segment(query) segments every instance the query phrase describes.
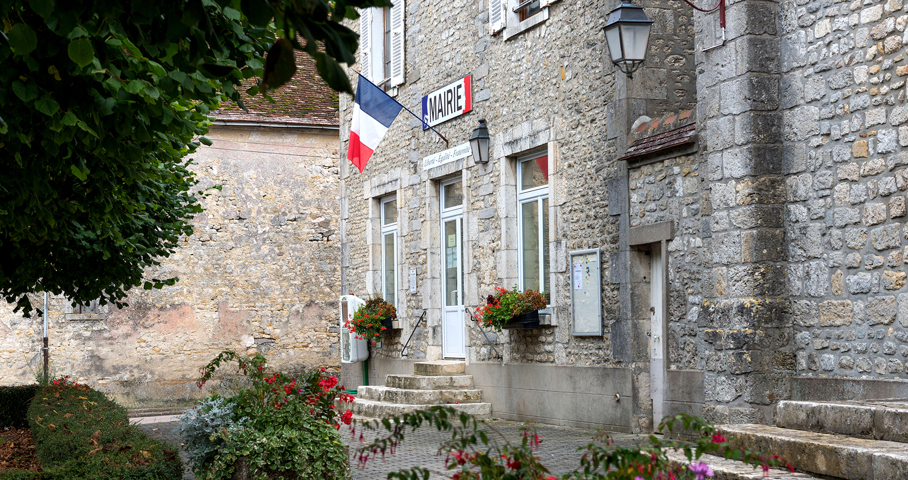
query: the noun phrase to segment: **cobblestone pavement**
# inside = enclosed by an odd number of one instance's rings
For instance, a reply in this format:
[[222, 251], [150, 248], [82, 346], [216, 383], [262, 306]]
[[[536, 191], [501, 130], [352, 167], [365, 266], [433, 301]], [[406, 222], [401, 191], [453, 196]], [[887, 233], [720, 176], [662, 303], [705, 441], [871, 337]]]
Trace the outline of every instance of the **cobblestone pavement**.
[[[364, 469], [359, 466], [353, 455], [359, 445], [359, 431], [356, 439], [352, 438], [350, 430], [345, 427], [341, 430], [342, 440], [351, 447], [352, 480], [371, 480], [386, 479], [387, 473], [420, 465], [431, 472], [431, 480], [449, 479], [444, 466], [444, 456], [438, 454], [438, 447], [444, 441], [450, 439], [450, 433], [437, 431], [429, 425], [407, 434], [395, 453], [387, 455], [383, 461], [381, 457], [368, 461]], [[596, 432], [592, 430], [542, 425], [535, 425], [543, 442], [536, 452], [542, 462], [554, 475], [561, 475], [579, 467], [580, 454], [577, 449], [589, 444]], [[152, 437], [180, 447], [179, 422], [170, 417], [158, 417], [161, 421], [156, 422], [146, 419], [138, 426]], [[524, 423], [499, 420], [490, 420], [490, 425], [503, 434], [508, 441], [514, 443], [520, 443], [520, 429]], [[619, 433], [610, 435], [618, 445], [631, 446], [643, 441], [646, 437]], [[363, 439], [368, 440], [376, 436], [376, 432], [367, 432]], [[195, 478], [190, 472], [186, 472], [183, 480], [191, 480]], [[180, 453], [185, 463], [187, 454], [180, 448]]]

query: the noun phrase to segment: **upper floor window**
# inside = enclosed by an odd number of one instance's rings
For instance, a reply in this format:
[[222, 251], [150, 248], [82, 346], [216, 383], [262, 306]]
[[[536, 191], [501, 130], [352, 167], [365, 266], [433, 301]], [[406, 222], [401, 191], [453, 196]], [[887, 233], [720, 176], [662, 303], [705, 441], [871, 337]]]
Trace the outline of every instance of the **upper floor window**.
[[522, 158], [517, 163], [517, 184], [519, 248], [518, 256], [519, 276], [519, 289], [524, 290], [529, 289], [542, 292], [549, 292], [549, 258], [548, 169], [548, 158], [545, 154]]
[[519, 21], [522, 21], [540, 12], [541, 11], [540, 4], [540, 0], [522, 0], [515, 9], [518, 14]]
[[380, 201], [381, 217], [380, 221], [381, 229], [381, 250], [382, 296], [386, 302], [397, 307], [397, 212], [397, 204], [396, 195], [392, 195]]
[[404, 83], [405, 78], [405, 0], [397, 0], [392, 7], [373, 7], [360, 10], [360, 57], [361, 73], [369, 80], [387, 91]]

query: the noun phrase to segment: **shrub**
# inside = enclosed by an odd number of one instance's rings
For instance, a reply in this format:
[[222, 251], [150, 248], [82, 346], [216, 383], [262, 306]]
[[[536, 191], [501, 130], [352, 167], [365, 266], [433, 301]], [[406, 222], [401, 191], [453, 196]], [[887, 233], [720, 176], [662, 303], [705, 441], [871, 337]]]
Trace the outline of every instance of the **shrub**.
[[24, 386], [6, 386], [0, 387], [0, 428], [9, 427], [24, 428], [28, 426], [28, 422], [27, 415], [28, 407], [38, 388], [38, 385], [28, 385]]
[[39, 460], [44, 470], [40, 478], [47, 480], [66, 479], [96, 480], [117, 479], [167, 480], [182, 477], [182, 464], [176, 452], [162, 442], [150, 439], [140, 430], [129, 422], [126, 410], [107, 398], [101, 393], [83, 385], [52, 385], [37, 392], [27, 412]]
[[235, 402], [215, 395], [203, 400], [195, 407], [185, 412], [181, 417], [181, 434], [184, 446], [188, 454], [190, 466], [197, 471], [213, 459], [218, 449], [225, 443], [218, 435], [221, 430], [230, 431], [244, 423], [245, 419], [236, 419]]
[[[441, 431], [451, 431], [451, 439], [441, 444], [440, 453], [446, 454], [446, 468], [453, 473], [451, 478], [461, 480], [557, 480], [534, 453], [541, 440], [533, 427], [523, 427], [521, 444], [512, 444], [499, 432], [481, 420], [447, 407], [435, 406], [428, 410], [388, 417], [379, 422], [368, 422], [356, 425], [371, 430], [385, 429], [389, 433], [365, 445], [355, 454], [361, 465], [380, 454], [393, 453], [395, 448], [405, 436], [404, 432], [427, 424]], [[668, 434], [676, 430], [693, 436], [693, 440], [668, 440], [652, 434], [648, 439], [649, 443], [631, 448], [617, 446], [603, 434], [598, 436], [586, 448], [580, 460], [580, 468], [560, 477], [564, 480], [654, 480], [703, 479], [714, 474], [708, 465], [700, 461], [702, 455], [707, 454], [738, 460], [755, 467], [762, 466], [765, 473], [769, 466], [784, 465], [793, 470], [784, 460], [775, 455], [766, 455], [747, 451], [728, 442], [721, 432], [702, 419], [684, 414], [665, 418], [657, 430]], [[388, 474], [388, 478], [407, 480], [429, 479], [430, 472], [421, 466]], [[682, 451], [690, 465], [679, 465], [667, 458], [667, 450]]]
[[237, 361], [240, 372], [246, 376], [249, 387], [229, 399], [234, 408], [234, 427], [219, 428], [212, 441], [217, 447], [217, 453], [198, 464], [193, 464], [196, 475], [202, 479], [231, 479], [238, 468], [248, 469], [249, 478], [268, 478], [282, 475], [286, 480], [310, 478], [328, 479], [345, 478], [348, 470], [348, 461], [337, 430], [341, 423], [350, 423], [352, 415], [348, 410], [341, 416], [335, 409], [335, 401], [348, 402], [353, 398], [342, 393], [343, 386], [338, 386], [337, 377], [327, 374], [324, 369], [296, 376], [268, 370], [265, 356], [241, 357], [234, 352], [224, 351], [201, 370], [202, 376], [197, 383], [201, 388], [224, 362]]

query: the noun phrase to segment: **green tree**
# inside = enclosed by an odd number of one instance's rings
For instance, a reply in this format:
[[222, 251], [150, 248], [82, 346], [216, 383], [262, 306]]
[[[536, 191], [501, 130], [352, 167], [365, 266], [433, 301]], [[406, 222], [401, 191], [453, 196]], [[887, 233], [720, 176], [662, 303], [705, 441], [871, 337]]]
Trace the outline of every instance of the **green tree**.
[[280, 87], [295, 73], [294, 47], [314, 57], [319, 74], [336, 90], [350, 92], [350, 84], [339, 63], [353, 64], [358, 36], [340, 22], [359, 17], [355, 7], [390, 5], [384, 0], [101, 0], [0, 0], [0, 265], [0, 295], [27, 316], [33, 312], [27, 293], [48, 291], [84, 304], [95, 299], [121, 306], [131, 287], [160, 288], [178, 280], [174, 278], [143, 280], [144, 269], [173, 252], [181, 236], [192, 234], [191, 217], [201, 211], [187, 157], [206, 140], [210, 111], [227, 99], [241, 103], [240, 86], [254, 77], [263, 77], [247, 94]]

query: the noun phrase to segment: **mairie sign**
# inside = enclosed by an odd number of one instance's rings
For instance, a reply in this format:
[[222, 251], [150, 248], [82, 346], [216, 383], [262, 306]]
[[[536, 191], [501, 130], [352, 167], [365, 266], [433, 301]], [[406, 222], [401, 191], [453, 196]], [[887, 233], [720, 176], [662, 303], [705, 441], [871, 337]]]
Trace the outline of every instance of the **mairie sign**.
[[471, 83], [471, 76], [468, 75], [422, 98], [422, 109], [423, 129], [425, 130], [430, 126], [434, 126], [471, 111], [472, 106]]

